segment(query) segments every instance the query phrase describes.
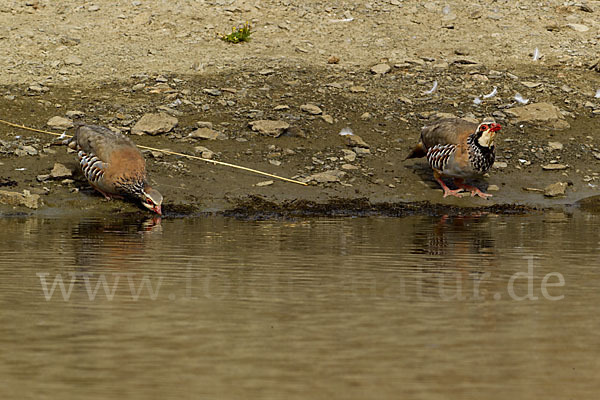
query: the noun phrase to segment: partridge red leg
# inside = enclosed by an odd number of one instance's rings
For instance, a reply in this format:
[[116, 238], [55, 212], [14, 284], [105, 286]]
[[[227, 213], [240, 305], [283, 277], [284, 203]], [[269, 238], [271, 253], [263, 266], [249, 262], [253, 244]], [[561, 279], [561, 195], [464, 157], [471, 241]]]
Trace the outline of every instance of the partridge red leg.
[[447, 187], [441, 178], [441, 174], [438, 172], [434, 170], [434, 177], [436, 180], [442, 187], [444, 191], [444, 195], [443, 196], [444, 198], [450, 195], [451, 196], [460, 197], [459, 193], [463, 191], [461, 188], [453, 190]]
[[474, 186], [465, 184], [463, 179], [459, 178], [455, 178], [454, 181], [457, 187], [467, 190], [471, 192], [471, 197], [477, 195], [482, 198], [486, 199], [493, 196], [494, 195], [483, 192], [478, 188]]

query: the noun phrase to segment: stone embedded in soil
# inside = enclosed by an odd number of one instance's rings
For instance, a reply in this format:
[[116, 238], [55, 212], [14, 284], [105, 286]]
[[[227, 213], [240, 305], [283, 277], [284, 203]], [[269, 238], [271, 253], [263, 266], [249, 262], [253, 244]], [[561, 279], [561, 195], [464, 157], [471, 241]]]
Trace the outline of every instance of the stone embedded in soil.
[[252, 130], [266, 136], [278, 137], [282, 135], [290, 126], [287, 122], [280, 120], [259, 120], [255, 121], [251, 121], [249, 124]]
[[214, 88], [210, 88], [212, 89], [203, 89], [203, 92], [208, 94], [212, 96], [218, 96], [222, 95], [222, 91], [218, 89]]
[[200, 128], [207, 128], [212, 129], [213, 127], [213, 123], [208, 121], [197, 121], [196, 124], [197, 127]]
[[533, 103], [528, 105], [513, 108], [506, 110], [506, 113], [513, 118], [513, 123], [529, 123], [542, 129], [550, 129], [557, 130], [568, 129], [570, 126], [561, 112], [559, 108], [549, 103]]
[[382, 75], [388, 73], [391, 69], [390, 65], [389, 65], [385, 63], [379, 63], [381, 64], [374, 65], [370, 70], [373, 74]]
[[329, 57], [327, 61], [328, 64], [338, 64], [340, 62], [340, 58], [332, 55], [332, 56]]
[[64, 63], [67, 65], [75, 65], [79, 66], [83, 64], [82, 60], [78, 57], [74, 55], [69, 55], [64, 59]]
[[3, 204], [13, 206], [24, 206], [28, 208], [35, 209], [39, 208], [41, 202], [40, 200], [40, 196], [36, 194], [31, 194], [29, 190], [24, 190], [23, 193], [1, 190], [0, 191], [0, 204]]
[[333, 124], [334, 122], [334, 120], [332, 116], [327, 114], [323, 114], [322, 116], [321, 114], [321, 119], [325, 122], [329, 124]]
[[256, 184], [255, 186], [261, 187], [268, 186], [272, 185], [274, 182], [273, 180], [269, 180], [267, 181], [263, 181]]
[[568, 168], [568, 166], [563, 164], [558, 164], [550, 164], [542, 165], [542, 169], [545, 170], [564, 170]]
[[190, 138], [196, 139], [213, 140], [223, 140], [228, 139], [226, 135], [222, 133], [209, 128], [198, 128], [192, 132], [187, 136]]
[[303, 104], [305, 105], [301, 105], [300, 109], [303, 111], [308, 113], [312, 115], [319, 115], [323, 112], [321, 108], [313, 104]]
[[201, 153], [201, 157], [205, 159], [212, 159], [214, 156], [214, 152], [207, 148], [203, 146], [195, 146], [194, 149], [197, 153]]
[[488, 185], [487, 190], [488, 191], [499, 191], [500, 189], [497, 185], [491, 184], [492, 185]]
[[58, 116], [54, 116], [48, 120], [47, 124], [50, 128], [58, 130], [65, 130], [73, 127], [74, 126], [73, 121], [67, 118], [62, 117]]
[[81, 118], [85, 116], [85, 114], [83, 111], [75, 110], [70, 110], [65, 113], [65, 115], [69, 118]]
[[568, 184], [567, 182], [556, 182], [558, 183], [551, 184], [544, 188], [544, 196], [549, 197], [554, 197], [561, 196], [565, 195]]
[[139, 135], [147, 134], [152, 135], [156, 135], [169, 132], [178, 124], [178, 119], [162, 112], [160, 113], [149, 113], [144, 115], [134, 126], [131, 131], [132, 134]]
[[549, 149], [552, 150], [562, 150], [564, 146], [562, 143], [558, 142], [549, 142], [548, 145]]
[[509, 167], [507, 166], [509, 165], [505, 162], [497, 161], [493, 163], [493, 168], [502, 169]]
[[57, 179], [71, 177], [73, 173], [71, 170], [64, 165], [60, 163], [55, 163], [51, 172], [50, 173], [50, 177], [54, 179]]
[[306, 182], [315, 181], [318, 183], [323, 183], [340, 182], [340, 178], [342, 178], [346, 173], [342, 171], [336, 169], [336, 170], [325, 171], [320, 173], [314, 174], [310, 176], [305, 180]]
[[357, 156], [355, 152], [351, 150], [347, 149], [342, 149], [342, 151], [344, 154], [343, 159], [349, 162], [353, 162], [355, 161]]
[[355, 85], [357, 86], [352, 86], [349, 88], [350, 92], [355, 93], [363, 93], [367, 91], [365, 87], [363, 86]]
[[344, 137], [347, 145], [351, 147], [370, 148], [370, 147], [360, 136], [356, 135], [346, 135], [342, 137]]
[[570, 24], [566, 24], [566, 26], [575, 31], [580, 32], [587, 32], [590, 28], [587, 26], [582, 24], [572, 23], [568, 23]]

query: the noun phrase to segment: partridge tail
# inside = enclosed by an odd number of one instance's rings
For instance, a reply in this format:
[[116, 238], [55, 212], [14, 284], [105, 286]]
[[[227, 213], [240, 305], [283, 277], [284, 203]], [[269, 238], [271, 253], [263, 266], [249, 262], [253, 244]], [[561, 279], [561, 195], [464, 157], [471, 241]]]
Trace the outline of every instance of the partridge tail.
[[405, 159], [418, 158], [424, 157], [427, 155], [427, 151], [425, 147], [422, 142], [419, 142], [413, 149], [411, 152]]

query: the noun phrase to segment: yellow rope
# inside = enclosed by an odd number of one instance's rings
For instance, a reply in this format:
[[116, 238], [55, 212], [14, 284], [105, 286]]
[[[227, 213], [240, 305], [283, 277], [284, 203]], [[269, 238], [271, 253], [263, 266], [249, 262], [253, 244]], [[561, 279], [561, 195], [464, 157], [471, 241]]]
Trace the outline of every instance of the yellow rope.
[[[285, 181], [302, 185], [307, 187], [306, 183], [291, 179], [272, 174], [249, 168], [229, 163], [199, 157], [182, 153], [175, 152], [167, 150], [159, 149], [146, 146], [138, 145], [138, 147], [149, 150], [158, 151], [167, 154], [175, 155], [211, 163], [215, 165], [221, 165], [239, 169]], [[13, 127], [30, 131], [48, 134], [68, 138], [73, 137], [70, 135], [62, 134], [28, 127], [23, 125], [19, 125], [5, 120], [0, 120], [0, 123]]]

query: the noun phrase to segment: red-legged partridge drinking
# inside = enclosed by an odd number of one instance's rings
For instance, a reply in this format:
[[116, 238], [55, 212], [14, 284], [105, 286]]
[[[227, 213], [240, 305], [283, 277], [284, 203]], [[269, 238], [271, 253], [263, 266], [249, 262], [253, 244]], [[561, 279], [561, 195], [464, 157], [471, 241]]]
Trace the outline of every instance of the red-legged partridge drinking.
[[162, 196], [159, 192], [148, 185], [147, 180], [145, 161], [140, 151], [130, 139], [120, 133], [114, 132], [104, 127], [92, 125], [80, 125], [76, 130], [75, 135], [65, 142], [70, 147], [78, 151], [78, 157], [82, 171], [88, 181], [96, 190], [104, 195], [107, 199], [127, 197], [141, 201], [142, 205], [160, 215], [161, 211]]
[[[407, 158], [426, 157], [433, 171], [435, 179], [443, 188], [445, 197], [449, 195], [458, 196], [463, 189], [471, 191], [471, 196], [477, 195], [483, 198], [492, 196], [475, 187], [463, 183], [465, 179], [479, 176], [487, 172], [493, 164], [495, 159], [495, 151], [494, 140], [495, 134], [502, 128], [499, 124], [492, 122], [485, 122], [478, 124], [461, 119], [447, 118], [438, 121], [431, 125], [424, 127], [421, 132], [420, 141]], [[452, 190], [447, 187], [442, 180], [444, 176], [453, 178], [458, 189]]]

